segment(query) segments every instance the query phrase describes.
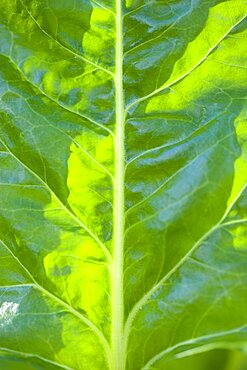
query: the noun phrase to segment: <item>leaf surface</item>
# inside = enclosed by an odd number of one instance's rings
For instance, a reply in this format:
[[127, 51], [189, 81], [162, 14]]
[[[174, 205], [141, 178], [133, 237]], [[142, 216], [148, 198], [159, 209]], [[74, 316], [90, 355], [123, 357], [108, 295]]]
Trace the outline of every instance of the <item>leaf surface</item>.
[[0, 367], [13, 370], [27, 369], [68, 370], [165, 370], [171, 363], [181, 369], [179, 358], [218, 348], [242, 348], [247, 341], [247, 114], [246, 97], [247, 61], [247, 0], [176, 0], [160, 1], [60, 0], [2, 0], [0, 4], [0, 222]]

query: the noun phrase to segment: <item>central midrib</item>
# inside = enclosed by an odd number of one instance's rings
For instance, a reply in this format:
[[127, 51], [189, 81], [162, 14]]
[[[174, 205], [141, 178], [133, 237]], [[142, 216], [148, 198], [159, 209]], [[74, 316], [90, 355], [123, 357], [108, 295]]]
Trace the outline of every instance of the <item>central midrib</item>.
[[124, 315], [123, 282], [123, 258], [124, 236], [124, 171], [125, 161], [124, 138], [124, 129], [125, 115], [124, 102], [123, 79], [123, 41], [122, 18], [122, 7], [121, 0], [116, 0], [116, 43], [115, 86], [116, 112], [115, 152], [115, 177], [114, 200], [114, 251], [113, 258], [112, 281], [112, 366], [112, 370], [124, 370], [125, 366], [125, 355], [123, 352], [123, 337]]

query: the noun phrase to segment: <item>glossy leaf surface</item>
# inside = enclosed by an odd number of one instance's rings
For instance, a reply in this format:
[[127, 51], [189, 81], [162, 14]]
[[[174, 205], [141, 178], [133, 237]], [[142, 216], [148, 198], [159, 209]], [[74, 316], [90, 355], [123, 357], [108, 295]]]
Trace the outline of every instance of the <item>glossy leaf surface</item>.
[[217, 348], [243, 347], [247, 340], [247, 106], [247, 4], [246, 0], [166, 0], [160, 1], [122, 0], [1, 0], [0, 5], [0, 249], [0, 368], [15, 370], [26, 369], [69, 370], [164, 370], [170, 362], [177, 368], [180, 363], [178, 358]]

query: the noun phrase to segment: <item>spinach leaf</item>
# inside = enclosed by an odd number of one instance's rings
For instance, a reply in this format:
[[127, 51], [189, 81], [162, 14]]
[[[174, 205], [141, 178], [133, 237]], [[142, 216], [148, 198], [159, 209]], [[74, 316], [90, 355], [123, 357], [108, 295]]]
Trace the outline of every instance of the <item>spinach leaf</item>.
[[179, 359], [209, 350], [243, 348], [247, 339], [247, 91], [247, 4], [246, 0], [125, 0], [0, 0], [0, 181], [0, 368], [15, 370], [25, 369], [128, 370], [163, 370], [171, 363], [181, 368]]

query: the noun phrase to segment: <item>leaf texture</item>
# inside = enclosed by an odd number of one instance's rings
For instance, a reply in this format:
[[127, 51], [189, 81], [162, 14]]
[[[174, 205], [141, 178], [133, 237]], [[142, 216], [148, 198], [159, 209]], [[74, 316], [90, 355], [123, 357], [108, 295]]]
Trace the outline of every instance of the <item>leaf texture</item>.
[[242, 348], [247, 342], [247, 91], [247, 0], [167, 0], [161, 1], [123, 0], [1, 0], [0, 5], [0, 214], [0, 368], [14, 370], [44, 369], [51, 370], [165, 370], [174, 365], [176, 369], [185, 368], [179, 358], [219, 348]]

